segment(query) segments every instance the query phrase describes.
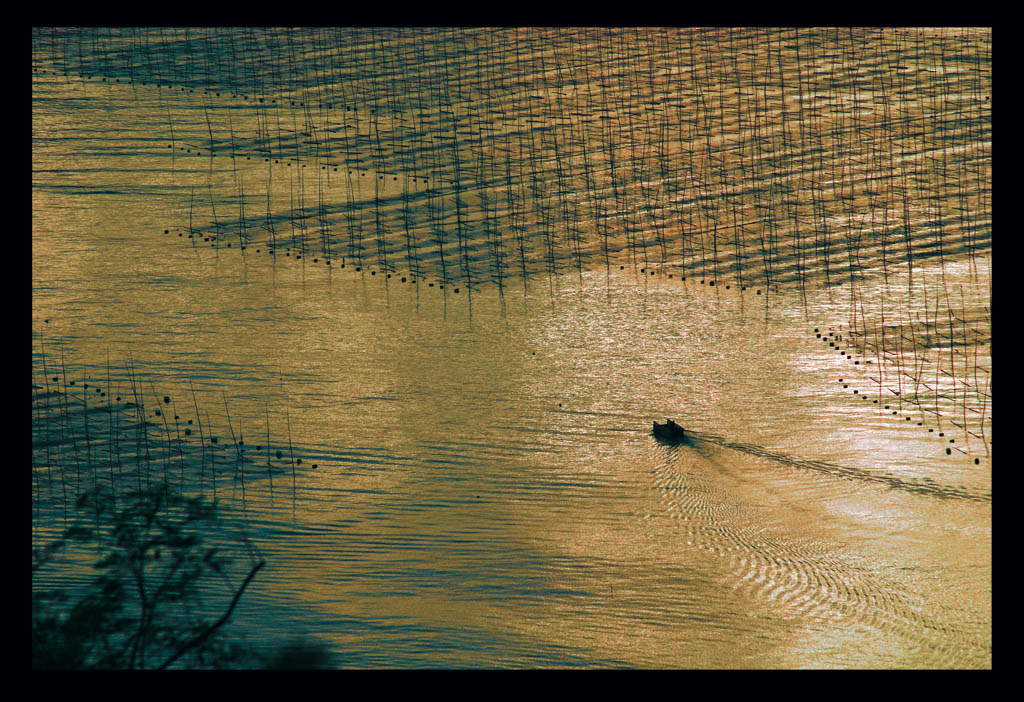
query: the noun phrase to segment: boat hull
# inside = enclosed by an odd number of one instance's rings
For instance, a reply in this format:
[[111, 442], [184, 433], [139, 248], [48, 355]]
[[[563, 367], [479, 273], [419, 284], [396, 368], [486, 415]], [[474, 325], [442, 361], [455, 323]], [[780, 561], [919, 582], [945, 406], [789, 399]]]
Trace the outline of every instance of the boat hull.
[[670, 420], [664, 424], [653, 423], [652, 435], [661, 439], [672, 441], [678, 441], [685, 438], [685, 431], [682, 427]]

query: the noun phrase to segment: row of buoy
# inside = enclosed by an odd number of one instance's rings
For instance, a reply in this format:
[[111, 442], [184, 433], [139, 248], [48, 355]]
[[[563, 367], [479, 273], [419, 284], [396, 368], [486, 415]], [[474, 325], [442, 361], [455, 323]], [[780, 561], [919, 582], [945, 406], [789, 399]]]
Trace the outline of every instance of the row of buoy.
[[[417, 277], [410, 275], [405, 276], [401, 276], [400, 281], [403, 283], [417, 284]], [[216, 236], [210, 236], [203, 239], [204, 243], [208, 241], [211, 242], [211, 246], [216, 246]], [[328, 267], [333, 267], [331, 259], [324, 259], [323, 261]], [[458, 294], [462, 290], [458, 287], [451, 288], [453, 293]], [[268, 248], [267, 253], [272, 256], [276, 253], [275, 249]], [[445, 288], [445, 283], [438, 283], [437, 286], [440, 290]], [[353, 269], [357, 272], [362, 272], [362, 266], [357, 266]], [[319, 263], [320, 259], [317, 257], [312, 258], [312, 263]], [[385, 277], [390, 280], [393, 276], [393, 273], [388, 272]], [[377, 276], [377, 271], [371, 269], [369, 273], [373, 276]], [[432, 282], [422, 281], [427, 283], [429, 287], [434, 287], [436, 283]], [[303, 256], [297, 253], [294, 257], [297, 260], [301, 260]], [[171, 229], [164, 229], [164, 235], [171, 234]], [[291, 257], [290, 250], [286, 249], [285, 256]], [[242, 245], [238, 248], [245, 251], [248, 246]], [[342, 262], [339, 268], [346, 268], [346, 263]], [[261, 253], [261, 248], [256, 248], [255, 253]], [[181, 232], [177, 235], [182, 238], [185, 234]], [[231, 248], [231, 243], [227, 242], [226, 247]], [[190, 234], [188, 238], [192, 239], [194, 235]]]
[[[193, 153], [198, 156], [204, 153], [198, 148], [193, 152], [191, 147], [179, 146], [179, 150], [189, 154]], [[300, 165], [303, 169], [308, 165], [297, 160], [293, 161], [286, 159], [284, 160], [285, 166]], [[348, 169], [348, 174], [351, 175], [358, 172], [360, 177], [366, 177], [368, 172], [364, 171], [360, 172], [359, 169]], [[428, 184], [429, 180], [424, 177], [412, 177], [411, 180], [414, 184], [421, 180], [423, 184]], [[338, 172], [338, 167], [331, 165], [322, 165], [320, 170], [326, 170], [330, 167], [334, 172]], [[211, 158], [217, 155], [216, 150], [210, 149], [206, 152]], [[232, 152], [229, 156], [233, 159], [241, 157]], [[263, 157], [263, 161], [268, 163], [272, 160], [268, 157]], [[272, 161], [276, 164], [281, 164], [281, 159], [275, 159]], [[394, 182], [398, 182], [398, 176], [391, 176]], [[377, 179], [385, 180], [385, 175], [379, 175]], [[168, 144], [167, 148], [173, 149], [175, 144]], [[252, 160], [252, 156], [245, 156], [245, 160]], [[451, 185], [455, 185], [457, 181], [447, 181]], [[443, 185], [443, 182], [438, 179], [437, 184]]]
[[[640, 268], [640, 273], [643, 274], [649, 272], [650, 276], [655, 276], [658, 271], [654, 270], [649, 271], [645, 268]], [[701, 279], [700, 284], [706, 284], [714, 288], [716, 284], [716, 280], [708, 281]], [[741, 291], [747, 291], [749, 286], [744, 285], [740, 286]], [[684, 275], [680, 275], [680, 280], [685, 282], [688, 278]], [[756, 292], [757, 296], [762, 294], [761, 289], [757, 287]], [[668, 272], [667, 278], [672, 279], [675, 275]], [[726, 284], [724, 289], [731, 289], [731, 284]], [[620, 265], [619, 267], [620, 271], [625, 269], [625, 265]], [[778, 291], [777, 286], [775, 291]]]
[[[244, 439], [239, 439], [235, 442], [240, 453], [243, 453], [245, 444]], [[210, 436], [210, 444], [219, 444], [219, 437]], [[283, 459], [283, 451], [277, 450], [275, 455], [279, 459]], [[163, 400], [165, 404], [170, 404], [170, 396], [164, 396]], [[255, 449], [256, 453], [262, 451], [263, 445], [256, 445]], [[296, 465], [302, 465], [302, 458], [295, 458]], [[185, 432], [186, 436], [191, 435], [191, 431], [186, 427]], [[176, 414], [174, 417], [175, 420], [181, 420], [180, 416]], [[187, 423], [193, 425], [193, 420], [188, 418]], [[313, 469], [318, 468], [318, 464], [311, 464]], [[158, 410], [154, 413], [159, 417], [160, 411]]]
[[[838, 382], [843, 384], [843, 389], [848, 389], [850, 383], [843, 378], [839, 378]], [[898, 410], [891, 410], [891, 405], [884, 405], [884, 409], [891, 411], [891, 415], [898, 415]], [[818, 338], [822, 338], [822, 333], [815, 327], [814, 332]], [[912, 421], [911, 416], [904, 416], [905, 421]], [[938, 432], [938, 437], [945, 437], [945, 432]], [[947, 446], [946, 454], [951, 456], [951, 449]], [[975, 457], [974, 461], [975, 465], [980, 463], [979, 458]], [[868, 399], [867, 394], [859, 394], [862, 398]], [[923, 421], [918, 421], [916, 426], [923, 426]], [[949, 438], [949, 443], [955, 443], [955, 438]], [[860, 393], [856, 388], [852, 391], [856, 395]], [[879, 404], [879, 400], [874, 399], [872, 404]], [[928, 433], [934, 433], [934, 428], [929, 428]], [[834, 332], [829, 331], [829, 336], [834, 336]], [[853, 358], [848, 354], [844, 354], [848, 358]], [[834, 346], [834, 342], [830, 342], [830, 346]], [[836, 339], [841, 341], [841, 335]]]
[[[212, 235], [203, 238], [203, 243], [212, 242], [210, 246], [216, 246], [216, 235]], [[645, 268], [640, 268], [640, 273], [648, 273], [652, 276], [657, 275], [658, 271], [654, 270], [649, 271]], [[707, 283], [711, 287], [715, 287], [715, 281], [706, 281], [702, 278], [699, 283], [703, 284]], [[749, 286], [744, 285], [740, 286], [741, 292], [749, 290]], [[267, 248], [267, 254], [275, 254], [274, 249]], [[330, 267], [332, 264], [330, 258], [323, 261]], [[762, 290], [758, 287], [755, 291], [757, 295], [762, 295]], [[681, 275], [679, 279], [684, 282], [688, 279], [685, 275]], [[675, 274], [667, 273], [667, 278], [672, 279]], [[232, 248], [231, 242], [226, 242], [225, 247]], [[296, 254], [295, 259], [302, 259], [302, 254]], [[289, 257], [291, 256], [290, 250], [286, 250], [285, 255]], [[320, 258], [313, 258], [313, 263], [318, 263]], [[400, 281], [404, 283], [408, 280], [403, 276]], [[171, 230], [165, 229], [163, 234], [169, 234]], [[184, 237], [184, 232], [179, 232], [178, 237]], [[731, 284], [726, 284], [725, 289], [731, 289]], [[392, 273], [387, 273], [387, 278], [392, 278]], [[409, 282], [416, 283], [415, 278], [411, 278]], [[247, 246], [243, 245], [239, 249], [246, 250]], [[455, 288], [453, 292], [458, 293], [460, 288]], [[626, 266], [620, 265], [620, 270], [624, 270]], [[355, 270], [361, 272], [361, 267], [356, 267]], [[444, 284], [439, 284], [440, 289], [444, 288]], [[371, 275], [376, 275], [376, 271], [371, 271]], [[260, 253], [261, 249], [257, 248], [255, 252]], [[343, 262], [340, 267], [345, 269], [345, 265]], [[434, 286], [434, 283], [429, 283], [430, 288]], [[188, 238], [193, 238], [193, 234], [189, 234]]]
[[[240, 452], [244, 452], [244, 439], [239, 439], [236, 443]], [[214, 436], [210, 436], [209, 439], [210, 444], [219, 445], [219, 437]], [[164, 416], [163, 412], [159, 409], [154, 409], [153, 416], [160, 417]], [[107, 394], [99, 388], [94, 388], [95, 392], [104, 398]], [[164, 404], [170, 404], [171, 400], [170, 396], [166, 395], [162, 399]], [[115, 404], [121, 403], [122, 399], [121, 395], [116, 395], [114, 400]], [[185, 436], [192, 436], [192, 431], [186, 426], [184, 432]], [[128, 408], [136, 406], [134, 402], [127, 401], [124, 407]], [[283, 454], [281, 450], [276, 450], [276, 457], [279, 459], [283, 458]], [[52, 382], [59, 383], [59, 376], [51, 376]], [[76, 381], [72, 380], [67, 382], [67, 386], [76, 386]], [[174, 414], [174, 420], [179, 422], [182, 418], [179, 414]], [[85, 382], [82, 386], [83, 390], [88, 390], [90, 384]], [[302, 458], [297, 458], [294, 462], [298, 465], [302, 465]], [[194, 419], [187, 419], [187, 425], [194, 425]], [[256, 445], [255, 451], [260, 452], [262, 449], [262, 445]], [[311, 464], [313, 469], [318, 468], [318, 464]], [[59, 390], [55, 391], [59, 394]]]

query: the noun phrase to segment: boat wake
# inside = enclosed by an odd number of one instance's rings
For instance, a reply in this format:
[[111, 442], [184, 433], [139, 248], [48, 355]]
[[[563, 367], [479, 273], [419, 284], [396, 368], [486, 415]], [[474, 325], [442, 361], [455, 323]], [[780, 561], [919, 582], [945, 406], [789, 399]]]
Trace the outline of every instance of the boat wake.
[[992, 499], [991, 493], [971, 489], [965, 486], [943, 485], [929, 478], [912, 479], [902, 478], [890, 474], [841, 465], [824, 461], [802, 459], [782, 454], [760, 446], [730, 441], [720, 436], [688, 430], [690, 435], [695, 439], [763, 458], [794, 467], [811, 470], [839, 478], [847, 478], [865, 482], [880, 484], [893, 489], [936, 498], [965, 500], [981, 503], [991, 503]]
[[[654, 489], [658, 491], [664, 519], [649, 521], [650, 528], [672, 530], [680, 544], [725, 561], [730, 587], [749, 598], [751, 615], [784, 622], [784, 630], [801, 632], [791, 639], [795, 648], [813, 648], [819, 661], [823, 650], [830, 650], [836, 666], [893, 666], [893, 646], [902, 651], [900, 665], [932, 667], [982, 667], [991, 666], [991, 632], [983, 611], [960, 607], [957, 597], [933, 598], [920, 588], [931, 567], [909, 560], [886, 564], [865, 550], [853, 547], [841, 532], [822, 527], [803, 513], [809, 506], [804, 498], [786, 492], [779, 500], [761, 505], [737, 493], [722, 480], [724, 462], [729, 460], [711, 444], [796, 466], [932, 496], [988, 502], [983, 496], [922, 485], [831, 464], [793, 459], [756, 446], [732, 443], [721, 437], [690, 431], [692, 448], [658, 445], [653, 475]], [[977, 577], [966, 564], [950, 564], [947, 569], [963, 569], [965, 578]], [[852, 628], [861, 633], [845, 642], [843, 631]]]

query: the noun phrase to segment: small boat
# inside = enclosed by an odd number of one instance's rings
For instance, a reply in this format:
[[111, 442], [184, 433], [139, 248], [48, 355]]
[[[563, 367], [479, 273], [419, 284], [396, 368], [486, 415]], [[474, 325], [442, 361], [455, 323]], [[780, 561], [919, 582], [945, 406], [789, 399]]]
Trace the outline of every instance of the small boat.
[[659, 438], [674, 441], [685, 439], [685, 432], [683, 428], [672, 420], [668, 419], [665, 424], [659, 424], [655, 421], [653, 424], [652, 434]]

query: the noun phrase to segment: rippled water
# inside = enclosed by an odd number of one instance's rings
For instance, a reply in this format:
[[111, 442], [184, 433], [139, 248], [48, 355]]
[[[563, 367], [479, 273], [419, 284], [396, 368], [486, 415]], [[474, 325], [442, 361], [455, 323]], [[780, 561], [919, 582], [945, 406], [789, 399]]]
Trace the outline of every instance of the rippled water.
[[[208, 165], [155, 153], [107, 95], [97, 106], [80, 105], [95, 88], [41, 79], [33, 94], [33, 368], [64, 349], [70, 376], [100, 378], [130, 352], [138, 377], [174, 398], [195, 396], [225, 435], [225, 398], [236, 430], [283, 433], [286, 417], [293, 442], [307, 458], [293, 480], [254, 481], [227, 503], [268, 560], [232, 619], [252, 637], [306, 633], [328, 643], [342, 665], [358, 667], [991, 667], [991, 464], [982, 444], [947, 456], [945, 439], [861, 396], [878, 397], [869, 372], [822, 343], [814, 332], [845, 321], [848, 289], [782, 290], [763, 295], [617, 268], [558, 274], [527, 289], [484, 287], [469, 295], [374, 275], [226, 249], [194, 247], [163, 231], [188, 212], [192, 172]], [[677, 446], [651, 437], [651, 422], [669, 416], [687, 428], [691, 436]], [[944, 274], [974, 281], [978, 268], [965, 259]], [[868, 277], [858, 294], [869, 295], [884, 285]], [[940, 275], [938, 264], [921, 263], [915, 274]]]

